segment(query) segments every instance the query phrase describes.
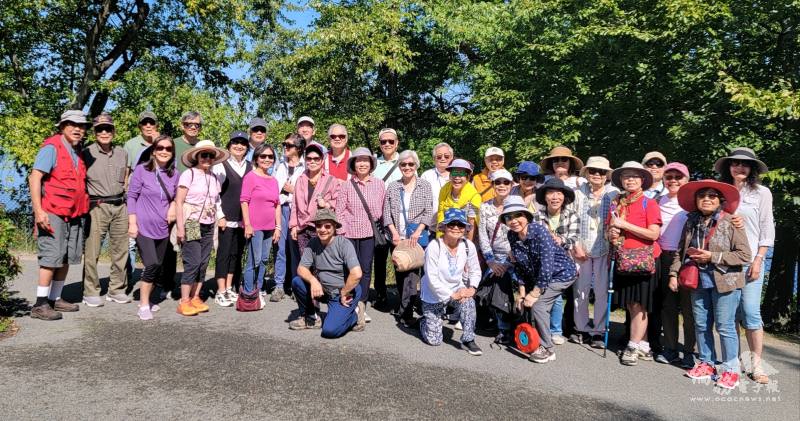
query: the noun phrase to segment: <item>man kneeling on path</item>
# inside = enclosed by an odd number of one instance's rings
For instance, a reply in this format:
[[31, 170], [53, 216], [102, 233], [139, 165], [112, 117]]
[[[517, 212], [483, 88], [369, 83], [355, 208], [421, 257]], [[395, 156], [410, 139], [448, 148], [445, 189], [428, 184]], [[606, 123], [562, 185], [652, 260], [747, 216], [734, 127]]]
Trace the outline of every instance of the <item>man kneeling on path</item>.
[[39, 276], [36, 301], [31, 310], [31, 317], [46, 320], [62, 319], [62, 312], [78, 311], [78, 306], [60, 299], [70, 264], [80, 264], [83, 246], [82, 216], [88, 212], [89, 199], [86, 189], [86, 168], [79, 154], [80, 143], [83, 139], [89, 124], [84, 113], [77, 110], [68, 110], [62, 114], [58, 126], [59, 132], [45, 140], [36, 157], [29, 180], [29, 186], [37, 233]]
[[[335, 338], [343, 336], [348, 330], [363, 331], [365, 324], [365, 308], [361, 299], [363, 292], [359, 284], [362, 273], [356, 253], [352, 243], [343, 237], [336, 236], [336, 228], [342, 228], [334, 213], [328, 209], [319, 209], [313, 221], [316, 229], [317, 237], [312, 239], [302, 254], [297, 271], [297, 276], [293, 279], [292, 288], [298, 304], [300, 317], [290, 322], [289, 329], [296, 330], [319, 328], [323, 329], [321, 335], [326, 338]], [[328, 303], [328, 311], [324, 321], [321, 320], [313, 300]]]

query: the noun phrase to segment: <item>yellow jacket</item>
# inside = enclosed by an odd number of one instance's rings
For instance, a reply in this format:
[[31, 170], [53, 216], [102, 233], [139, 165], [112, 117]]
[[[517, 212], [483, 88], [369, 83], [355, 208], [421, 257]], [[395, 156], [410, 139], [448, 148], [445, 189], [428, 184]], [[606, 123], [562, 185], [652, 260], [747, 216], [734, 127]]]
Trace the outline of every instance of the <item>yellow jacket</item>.
[[493, 187], [492, 182], [489, 176], [489, 172], [488, 168], [485, 168], [479, 173], [473, 176], [473, 184], [477, 192], [481, 194], [482, 202], [485, 202], [494, 198], [495, 197], [495, 193], [492, 187]]
[[[437, 232], [438, 230], [438, 224], [442, 222], [444, 218], [444, 213], [447, 208], [456, 208], [463, 209], [470, 203], [474, 209], [475, 215], [475, 224], [477, 225], [479, 221], [480, 208], [482, 203], [481, 198], [474, 186], [470, 183], [466, 183], [463, 188], [458, 199], [453, 199], [451, 194], [452, 190], [452, 186], [449, 181], [442, 188], [439, 195], [439, 201], [437, 217]], [[440, 236], [443, 234], [439, 231], [436, 236]]]

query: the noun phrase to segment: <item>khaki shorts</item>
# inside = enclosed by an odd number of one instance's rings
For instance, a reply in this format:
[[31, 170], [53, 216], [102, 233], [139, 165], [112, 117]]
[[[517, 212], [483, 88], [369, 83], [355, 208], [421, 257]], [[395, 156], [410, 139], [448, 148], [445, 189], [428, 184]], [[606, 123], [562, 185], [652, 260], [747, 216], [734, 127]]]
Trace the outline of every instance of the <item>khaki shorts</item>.
[[53, 234], [42, 229], [37, 229], [38, 233], [37, 243], [38, 247], [38, 263], [40, 267], [59, 268], [65, 264], [80, 264], [83, 251], [83, 245], [84, 241], [83, 228], [83, 218], [79, 217], [70, 219], [66, 221], [61, 217], [48, 213], [49, 222], [53, 230]]

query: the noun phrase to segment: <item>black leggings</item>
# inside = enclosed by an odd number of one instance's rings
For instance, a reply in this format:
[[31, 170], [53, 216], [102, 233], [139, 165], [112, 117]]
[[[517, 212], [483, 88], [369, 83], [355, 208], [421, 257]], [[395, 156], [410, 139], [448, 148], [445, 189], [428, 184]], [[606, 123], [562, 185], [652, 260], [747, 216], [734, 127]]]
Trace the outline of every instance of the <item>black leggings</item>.
[[145, 267], [141, 276], [141, 281], [148, 283], [152, 283], [159, 279], [160, 274], [168, 246], [170, 245], [169, 237], [162, 239], [151, 239], [140, 234], [137, 236], [136, 241], [142, 261]]

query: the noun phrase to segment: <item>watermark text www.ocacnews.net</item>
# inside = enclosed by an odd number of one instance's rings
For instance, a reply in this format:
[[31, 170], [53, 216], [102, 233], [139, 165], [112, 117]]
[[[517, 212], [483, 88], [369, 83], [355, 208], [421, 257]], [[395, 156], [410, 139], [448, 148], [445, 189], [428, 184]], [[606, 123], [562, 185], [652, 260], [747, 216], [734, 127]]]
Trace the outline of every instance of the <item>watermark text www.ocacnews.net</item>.
[[781, 396], [708, 396], [703, 397], [690, 397], [689, 400], [694, 403], [726, 402], [741, 403], [751, 403], [755, 404], [760, 403], [766, 403], [781, 402]]

